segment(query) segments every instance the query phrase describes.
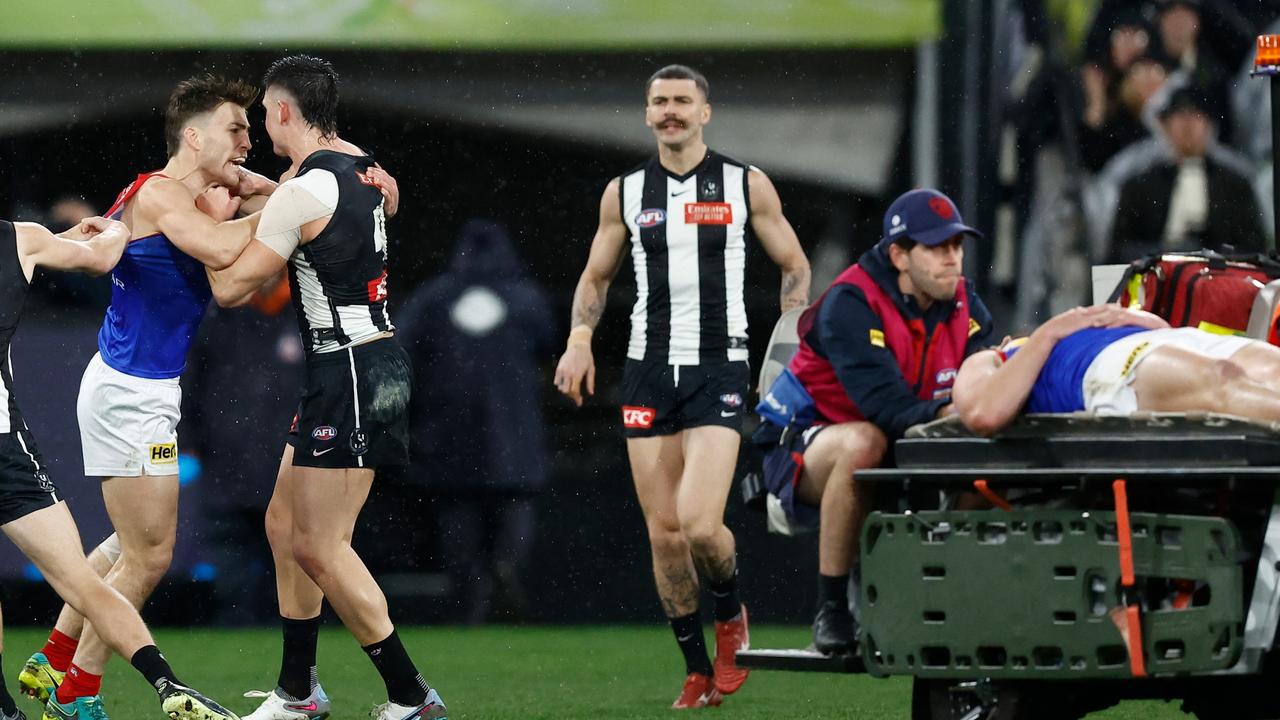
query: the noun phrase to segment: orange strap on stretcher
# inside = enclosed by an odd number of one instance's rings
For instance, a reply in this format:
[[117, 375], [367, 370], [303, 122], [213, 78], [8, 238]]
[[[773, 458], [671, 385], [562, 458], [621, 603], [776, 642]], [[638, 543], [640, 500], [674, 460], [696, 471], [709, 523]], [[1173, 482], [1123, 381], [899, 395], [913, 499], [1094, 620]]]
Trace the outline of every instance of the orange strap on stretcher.
[[974, 489], [995, 507], [1007, 512], [1012, 510], [1012, 506], [1001, 496], [989, 487], [988, 483], [984, 478], [973, 481]]
[[[1122, 588], [1132, 592], [1136, 583], [1133, 556], [1132, 536], [1127, 498], [1126, 483], [1125, 479], [1116, 479], [1113, 484]], [[1127, 641], [1131, 672], [1134, 677], [1146, 677], [1140, 612], [1137, 603], [1128, 603], [1125, 609], [1128, 630]]]

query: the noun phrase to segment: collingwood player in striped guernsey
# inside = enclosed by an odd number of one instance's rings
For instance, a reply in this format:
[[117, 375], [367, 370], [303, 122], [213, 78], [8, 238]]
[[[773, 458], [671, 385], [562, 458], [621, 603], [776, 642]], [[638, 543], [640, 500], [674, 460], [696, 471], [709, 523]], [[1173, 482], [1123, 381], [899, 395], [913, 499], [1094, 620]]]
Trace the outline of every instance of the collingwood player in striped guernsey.
[[[574, 296], [569, 340], [554, 377], [558, 389], [581, 406], [583, 385], [593, 395], [595, 367], [590, 342], [604, 309], [607, 290], [629, 249], [639, 292], [631, 317], [621, 415], [634, 482], [648, 530], [658, 594], [686, 661], [686, 682], [673, 708], [713, 706], [742, 685], [748, 672], [736, 665], [735, 652], [748, 646], [747, 613], [737, 596], [735, 540], [722, 519], [736, 463], [749, 378], [743, 281], [748, 227], [782, 273], [781, 310], [806, 305], [811, 272], [795, 233], [784, 216], [776, 190], [762, 172], [710, 150], [703, 141], [703, 128], [711, 118], [706, 78], [691, 68], [674, 64], [657, 71], [647, 82], [645, 121], [656, 135], [658, 152], [648, 162], [607, 184], [601, 201], [599, 226]], [[714, 597], [716, 649], [714, 665], [708, 656], [699, 615], [699, 573]]]
[[[56, 236], [37, 224], [0, 221], [0, 529], [41, 572], [60, 597], [93, 624], [104, 644], [132, 664], [158, 692], [164, 713], [175, 720], [233, 720], [236, 716], [194, 690], [181, 684], [159, 650], [133, 604], [103, 581], [85, 557], [76, 524], [50, 478], [41, 455], [15, 401], [9, 344], [20, 320], [26, 293], [35, 268], [77, 271], [100, 275], [108, 272], [119, 262], [132, 231], [123, 223], [98, 217], [82, 220], [76, 228]], [[7, 720], [25, 718], [6, 691], [0, 694], [0, 716]], [[103, 718], [100, 705], [94, 709]]]
[[448, 713], [437, 692], [423, 681], [390, 621], [385, 595], [348, 542], [379, 466], [405, 464], [408, 459], [408, 411], [411, 373], [407, 356], [394, 339], [387, 309], [387, 247], [384, 194], [369, 173], [375, 166], [372, 156], [337, 135], [338, 78], [329, 62], [313, 57], [291, 56], [274, 62], [264, 78], [265, 125], [277, 154], [291, 159], [292, 168], [264, 206], [256, 238], [227, 270], [209, 272], [211, 286], [220, 304], [241, 304], [287, 264], [307, 361], [303, 395], [283, 456], [266, 523], [273, 554], [284, 637], [280, 675], [274, 691], [258, 693], [265, 701], [244, 720], [302, 720], [329, 716], [330, 704], [316, 677], [316, 647], [321, 606], [325, 598], [364, 649], [385, 681], [389, 700], [377, 709], [377, 720], [442, 720]]

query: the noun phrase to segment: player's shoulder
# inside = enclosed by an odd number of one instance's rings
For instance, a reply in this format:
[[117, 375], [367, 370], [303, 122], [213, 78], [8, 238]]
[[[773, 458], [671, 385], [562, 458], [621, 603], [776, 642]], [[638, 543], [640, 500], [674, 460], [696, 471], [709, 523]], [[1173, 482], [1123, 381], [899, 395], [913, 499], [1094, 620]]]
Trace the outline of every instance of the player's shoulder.
[[190, 189], [177, 179], [164, 176], [156, 175], [148, 178], [136, 191], [130, 199], [134, 201], [135, 213], [139, 208], [146, 214], [172, 206], [194, 203], [194, 198]]
[[340, 193], [338, 174], [328, 168], [317, 167], [309, 168], [302, 166], [294, 176], [279, 184], [267, 201], [267, 207], [273, 213], [277, 213], [286, 207], [296, 210], [303, 207], [312, 208], [318, 203], [330, 211], [337, 207]]
[[297, 174], [301, 175], [311, 170], [326, 170], [337, 173], [353, 170], [361, 171], [372, 165], [374, 161], [372, 156], [361, 150], [362, 155], [332, 150], [317, 150], [305, 158], [299, 166]]
[[710, 148], [709, 152], [714, 159], [726, 165], [737, 167], [747, 172], [754, 171], [758, 171], [758, 168], [748, 163], [742, 162]]
[[326, 201], [336, 201], [340, 186], [348, 189], [364, 187], [372, 191], [371, 195], [381, 198], [381, 194], [376, 187], [376, 183], [366, 175], [374, 163], [372, 155], [356, 155], [345, 152], [326, 150], [320, 150], [307, 157], [298, 167], [295, 176], [282, 184], [304, 189], [313, 195]]

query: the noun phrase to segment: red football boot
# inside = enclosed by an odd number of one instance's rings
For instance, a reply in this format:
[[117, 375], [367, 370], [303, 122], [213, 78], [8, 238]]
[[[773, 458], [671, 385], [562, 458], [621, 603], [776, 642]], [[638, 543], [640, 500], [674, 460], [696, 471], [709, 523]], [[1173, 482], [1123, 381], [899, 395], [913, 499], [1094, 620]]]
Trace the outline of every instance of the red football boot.
[[722, 694], [727, 695], [734, 693], [743, 685], [749, 673], [748, 669], [737, 666], [736, 653], [750, 648], [747, 609], [742, 604], [740, 614], [736, 619], [725, 622], [715, 622], [716, 645], [714, 663], [714, 677], [716, 689]]
[[712, 678], [700, 673], [690, 673], [687, 677], [680, 695], [672, 705], [672, 709], [684, 709], [697, 708], [720, 705], [723, 699], [721, 694], [716, 688]]

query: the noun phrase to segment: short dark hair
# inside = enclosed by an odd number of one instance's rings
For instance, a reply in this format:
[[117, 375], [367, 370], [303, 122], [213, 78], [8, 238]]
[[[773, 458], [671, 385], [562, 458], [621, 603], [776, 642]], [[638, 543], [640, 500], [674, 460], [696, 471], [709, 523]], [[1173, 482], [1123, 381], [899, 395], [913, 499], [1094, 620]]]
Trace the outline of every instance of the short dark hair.
[[660, 69], [651, 75], [645, 86], [645, 96], [647, 101], [649, 92], [654, 82], [660, 79], [679, 79], [692, 80], [704, 96], [704, 99], [709, 101], [709, 85], [707, 79], [700, 73], [691, 67], [680, 64], [671, 64]]
[[165, 137], [168, 156], [173, 157], [181, 147], [182, 132], [192, 117], [215, 110], [227, 101], [246, 109], [251, 106], [258, 94], [258, 90], [251, 84], [237, 80], [228, 80], [220, 76], [205, 74], [180, 82], [170, 95], [165, 112]]
[[313, 56], [293, 55], [276, 60], [266, 72], [263, 82], [264, 88], [278, 87], [288, 92], [294, 99], [303, 118], [308, 124], [317, 129], [325, 136], [333, 136], [337, 134], [338, 76], [330, 62]]
[[903, 251], [908, 253], [919, 243], [908, 236], [904, 236], [894, 240], [891, 244], [898, 246]]

